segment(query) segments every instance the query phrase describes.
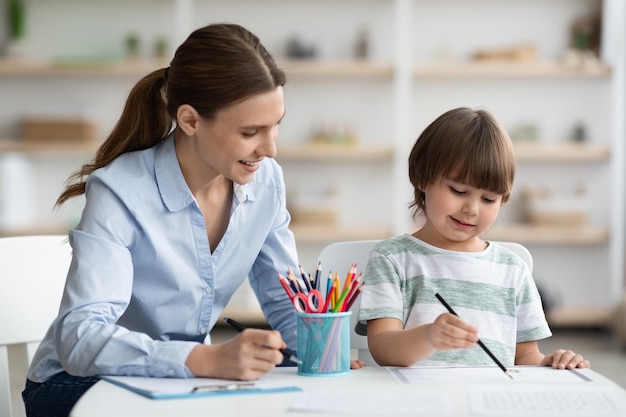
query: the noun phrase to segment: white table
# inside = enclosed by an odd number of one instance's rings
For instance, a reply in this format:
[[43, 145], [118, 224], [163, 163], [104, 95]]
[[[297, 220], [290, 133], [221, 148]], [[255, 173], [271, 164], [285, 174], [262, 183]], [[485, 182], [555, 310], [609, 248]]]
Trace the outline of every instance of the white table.
[[[82, 397], [71, 412], [70, 417], [151, 417], [170, 416], [174, 417], [215, 416], [225, 417], [232, 416], [283, 416], [296, 417], [301, 416], [312, 417], [316, 415], [337, 416], [344, 414], [291, 411], [290, 407], [297, 395], [332, 391], [348, 393], [362, 393], [363, 397], [384, 394], [396, 395], [399, 391], [409, 396], [418, 393], [434, 399], [446, 395], [452, 411], [445, 415], [462, 416], [471, 416], [467, 396], [468, 385], [462, 382], [422, 384], [399, 384], [383, 367], [366, 367], [359, 370], [350, 371], [349, 375], [329, 377], [313, 377], [297, 375], [296, 368], [277, 368], [264, 378], [286, 385], [296, 385], [304, 391], [258, 394], [229, 395], [225, 396], [159, 400], [152, 400], [104, 381], [98, 382]], [[594, 382], [584, 382], [595, 389], [603, 389], [618, 390], [620, 397], [626, 404], [626, 391], [614, 383], [591, 370], [583, 370]], [[558, 388], [563, 389], [563, 384], [541, 383], [540, 387], [545, 393]], [[442, 415], [435, 413], [420, 416]], [[393, 414], [384, 413], [379, 415], [392, 416]]]

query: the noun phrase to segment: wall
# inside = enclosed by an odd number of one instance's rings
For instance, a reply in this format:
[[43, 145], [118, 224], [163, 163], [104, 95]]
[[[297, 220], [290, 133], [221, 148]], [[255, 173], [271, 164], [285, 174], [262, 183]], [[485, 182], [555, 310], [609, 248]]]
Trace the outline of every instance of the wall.
[[[568, 25], [574, 17], [587, 13], [602, 2], [594, 0], [344, 0], [263, 0], [137, 0], [129, 1], [27, 0], [29, 40], [21, 46], [23, 54], [39, 59], [119, 59], [124, 55], [123, 40], [130, 31], [137, 31], [143, 41], [142, 57], [151, 56], [151, 45], [158, 36], [166, 36], [174, 46], [188, 30], [210, 22], [229, 21], [243, 24], [256, 33], [280, 60], [284, 58], [288, 37], [296, 35], [305, 42], [314, 43], [321, 60], [338, 61], [351, 58], [359, 27], [366, 24], [370, 33], [371, 62], [395, 65], [391, 77], [291, 77], [286, 92], [287, 116], [281, 126], [279, 146], [305, 143], [311, 130], [322, 121], [356, 127], [362, 144], [391, 144], [395, 151], [392, 161], [334, 163], [283, 161], [290, 195], [316, 194], [332, 185], [338, 189], [339, 220], [343, 226], [366, 231], [391, 224], [393, 234], [414, 230], [407, 207], [412, 195], [406, 176], [405, 160], [416, 137], [429, 122], [448, 108], [464, 105], [490, 108], [511, 132], [528, 121], [537, 125], [541, 142], [558, 144], [569, 140], [574, 124], [583, 120], [592, 143], [612, 145], [610, 161], [575, 163], [520, 162], [512, 200], [503, 210], [499, 223], [518, 222], [522, 216], [518, 191], [527, 185], [544, 184], [560, 191], [584, 183], [591, 203], [590, 223], [610, 229], [610, 242], [599, 244], [528, 244], [535, 258], [536, 278], [558, 294], [563, 305], [596, 307], [616, 301], [623, 286], [623, 215], [624, 103], [615, 89], [624, 90], [624, 31], [624, 8], [618, 0], [604, 0], [621, 18], [605, 15], [606, 29], [602, 53], [620, 74], [612, 77], [536, 77], [507, 75], [496, 77], [405, 75], [416, 65], [447, 64], [467, 59], [476, 49], [496, 49], [534, 41], [540, 60], [558, 60], [569, 40]], [[97, 119], [103, 137], [117, 119], [127, 92], [140, 75], [129, 76], [57, 78], [49, 76], [0, 80], [0, 139], [18, 136], [20, 115], [59, 112], [88, 114]], [[87, 157], [78, 153], [51, 161], [44, 155], [28, 156], [37, 166], [32, 180], [37, 186], [33, 217], [67, 224], [76, 220], [80, 206], [56, 214], [50, 210], [65, 178]], [[315, 241], [299, 245], [303, 266], [311, 271], [323, 242]], [[328, 240], [344, 240], [342, 235], [328, 235]]]

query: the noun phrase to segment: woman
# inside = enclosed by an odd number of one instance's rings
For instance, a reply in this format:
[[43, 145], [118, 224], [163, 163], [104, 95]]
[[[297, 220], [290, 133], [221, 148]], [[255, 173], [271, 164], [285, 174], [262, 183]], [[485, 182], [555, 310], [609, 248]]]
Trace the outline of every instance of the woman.
[[[286, 209], [282, 171], [275, 161], [278, 126], [285, 113], [283, 94], [285, 76], [255, 35], [235, 24], [214, 24], [195, 30], [176, 52], [169, 67], [153, 71], [138, 82], [130, 93], [121, 117], [91, 163], [82, 166], [59, 197], [56, 205], [83, 194], [87, 201], [78, 226], [68, 234], [74, 252], [58, 317], [52, 324], [32, 363], [23, 395], [28, 416], [66, 416], [80, 396], [103, 374], [161, 377], [211, 377], [248, 380], [264, 375], [284, 360], [279, 349], [296, 346], [294, 311], [275, 273], [298, 264], [294, 237], [288, 228], [290, 217]], [[209, 333], [230, 298], [247, 276], [272, 330], [247, 329], [226, 343], [211, 346]]]

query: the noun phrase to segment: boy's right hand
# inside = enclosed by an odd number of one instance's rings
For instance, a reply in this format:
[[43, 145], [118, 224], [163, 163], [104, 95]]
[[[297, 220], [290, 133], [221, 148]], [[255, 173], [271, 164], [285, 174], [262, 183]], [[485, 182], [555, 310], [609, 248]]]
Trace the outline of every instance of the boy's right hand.
[[443, 313], [437, 317], [430, 327], [428, 333], [430, 343], [433, 348], [438, 350], [445, 351], [454, 349], [469, 348], [474, 347], [478, 340], [478, 329], [474, 326], [464, 321], [457, 316], [450, 313]]

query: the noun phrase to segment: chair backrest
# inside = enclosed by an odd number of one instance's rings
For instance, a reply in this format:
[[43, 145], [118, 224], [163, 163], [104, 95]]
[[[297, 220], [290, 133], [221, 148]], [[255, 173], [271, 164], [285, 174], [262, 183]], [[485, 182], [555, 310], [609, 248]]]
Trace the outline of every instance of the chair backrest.
[[[321, 262], [322, 270], [326, 273], [330, 271], [338, 273], [340, 277], [345, 277], [352, 264], [356, 263], [358, 272], [364, 272], [368, 261], [370, 252], [374, 246], [379, 240], [363, 240], [357, 241], [334, 242], [323, 248], [318, 257], [318, 262]], [[366, 365], [377, 365], [369, 352], [366, 336], [362, 336], [356, 333], [354, 329], [358, 321], [358, 311], [361, 299], [357, 297], [351, 308], [352, 314], [350, 317], [350, 343], [354, 358], [362, 359]]]
[[495, 241], [498, 243], [513, 252], [517, 254], [528, 266], [530, 271], [532, 272], [534, 264], [533, 260], [532, 255], [528, 249], [524, 246], [520, 244], [515, 242], [501, 241]]
[[[335, 242], [330, 244], [323, 248], [318, 257], [318, 262], [322, 263], [323, 271], [330, 271], [339, 273], [339, 277], [345, 277], [352, 263], [357, 263], [357, 267], [359, 271], [364, 272], [370, 253], [373, 248], [380, 240], [362, 240], [360, 241], [353, 241]], [[357, 298], [351, 307], [352, 315], [350, 318], [350, 338], [351, 348], [354, 353], [353, 358], [358, 358], [364, 361], [368, 366], [377, 365], [369, 352], [367, 341], [367, 336], [356, 333], [355, 329], [358, 322], [358, 312], [361, 298]], [[532, 256], [528, 249], [519, 243], [503, 241], [496, 241], [501, 245], [507, 248], [522, 258], [528, 265], [531, 272], [533, 267], [533, 261]]]
[[33, 349], [44, 336], [49, 326], [57, 315], [71, 258], [71, 249], [66, 235], [49, 235], [45, 236], [24, 236], [0, 238], [0, 415], [9, 417], [24, 416], [24, 409], [21, 395]]

